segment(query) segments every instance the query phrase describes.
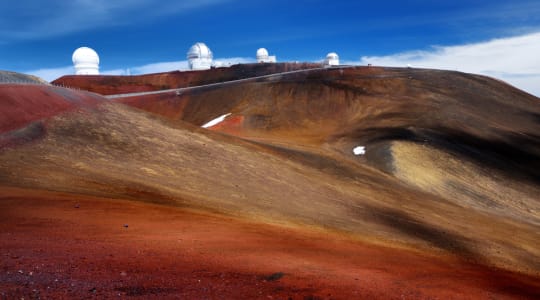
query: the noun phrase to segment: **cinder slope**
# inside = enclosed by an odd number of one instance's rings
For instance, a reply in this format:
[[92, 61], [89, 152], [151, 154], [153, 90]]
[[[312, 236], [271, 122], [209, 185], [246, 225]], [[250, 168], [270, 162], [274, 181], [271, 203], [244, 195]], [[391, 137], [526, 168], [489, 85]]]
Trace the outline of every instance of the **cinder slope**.
[[[356, 239], [439, 254], [449, 253], [470, 261], [538, 275], [540, 257], [538, 161], [539, 100], [502, 83], [483, 77], [459, 73], [427, 70], [367, 68], [352, 68], [317, 71], [272, 77], [254, 82], [191, 90], [181, 94], [165, 94], [119, 100], [152, 113], [117, 103], [104, 103], [91, 109], [72, 110], [55, 96], [38, 102], [34, 96], [3, 109], [6, 119], [17, 120], [17, 116], [32, 115], [19, 121], [24, 124], [43, 117], [52, 116], [40, 123], [38, 139], [25, 130], [17, 133], [20, 139], [31, 138], [36, 142], [6, 147], [0, 144], [0, 181], [2, 185], [144, 201], [216, 212], [250, 219], [257, 222], [304, 226], [345, 233]], [[197, 127], [224, 113], [233, 113], [218, 129], [238, 135], [228, 136]], [[63, 89], [39, 90], [45, 95], [69, 93], [63, 101], [84, 102], [82, 96]], [[357, 145], [367, 146], [366, 156], [355, 157], [350, 150]], [[53, 107], [46, 115], [37, 115], [32, 111], [41, 105]], [[91, 105], [99, 97], [88, 95]], [[6, 95], [18, 95], [7, 89]]]
[[26, 84], [0, 84], [0, 148], [8, 146], [12, 146], [33, 140], [45, 134], [45, 129], [42, 123], [49, 117], [68, 111], [79, 109], [87, 109], [97, 106], [101, 101], [108, 101], [101, 96], [96, 94], [57, 87], [48, 85]]
[[52, 116], [61, 112], [71, 110], [76, 108], [93, 106], [107, 99], [95, 94], [52, 86], [42, 85], [12, 84], [1, 84], [0, 89], [0, 133], [15, 129], [22, 127], [31, 122], [48, 117]]
[[[416, 204], [405, 197], [407, 193], [397, 192], [401, 211], [421, 219], [438, 228], [446, 222], [474, 240], [486, 239], [509, 246], [503, 239], [523, 238], [529, 232], [531, 236], [520, 241], [514, 240], [511, 253], [539, 252], [535, 241], [540, 218], [539, 184], [540, 172], [540, 100], [499, 81], [481, 76], [454, 72], [430, 70], [375, 68], [346, 68], [302, 73], [216, 88], [204, 88], [186, 91], [179, 95], [173, 93], [120, 99], [118, 101], [176, 120], [180, 119], [199, 125], [225, 113], [233, 113], [213, 129], [271, 146], [276, 154], [323, 172], [341, 177], [364, 178], [369, 166], [379, 170], [417, 191], [424, 194], [415, 200], [456, 205], [462, 212], [454, 214], [434, 204], [427, 210], [405, 207]], [[491, 223], [470, 227], [477, 214], [485, 214], [493, 220], [522, 224], [528, 229], [505, 229], [497, 234], [489, 231], [498, 225]], [[419, 227], [393, 223], [397, 217], [384, 220], [414, 235], [422, 235]], [[368, 152], [362, 157], [355, 157], [350, 150], [358, 145], [366, 146]], [[481, 250], [485, 254], [498, 256], [498, 245]], [[397, 191], [388, 178], [376, 175], [390, 190]], [[523, 257], [529, 267], [538, 268], [537, 259], [527, 259], [528, 253]], [[437, 229], [435, 236], [447, 231]], [[434, 238], [425, 232], [427, 241]], [[457, 223], [458, 215], [464, 217]]]
[[439, 131], [443, 134], [462, 132], [486, 139], [503, 139], [501, 134], [525, 135], [522, 139], [534, 140], [537, 136], [528, 136], [534, 133], [539, 119], [538, 99], [501, 82], [481, 76], [447, 71], [359, 67], [355, 68], [316, 70], [267, 78], [245, 83], [187, 90], [178, 95], [174, 93], [123, 98], [118, 101], [158, 114], [200, 125], [217, 116], [231, 112], [244, 117], [243, 129], [248, 133], [255, 131], [257, 135], [274, 136], [284, 140], [289, 132], [295, 140], [302, 133], [317, 142], [382, 138], [391, 134], [397, 138], [416, 133], [411, 131], [417, 129]]
[[413, 298], [418, 299], [537, 299], [540, 295], [540, 283], [537, 277], [470, 264], [448, 257], [436, 257], [402, 249], [389, 248], [358, 242], [339, 235], [297, 228], [287, 228], [205, 213], [198, 213], [180, 208], [139, 202], [29, 189], [0, 187], [0, 249], [3, 254], [0, 264], [0, 296], [10, 299], [30, 298], [63, 299], [97, 298], [101, 299], [134, 297], [168, 299], [176, 298], [189, 299], [381, 299]]
[[315, 149], [304, 152], [249, 142], [215, 133], [181, 122], [171, 122], [120, 104], [110, 103], [93, 110], [68, 112], [48, 120], [45, 129], [46, 134], [39, 142], [3, 149], [0, 153], [0, 181], [2, 185], [51, 190], [117, 198], [128, 198], [176, 206], [199, 209], [246, 218], [263, 223], [277, 223], [292, 226], [306, 226], [347, 233], [355, 238], [371, 242], [438, 253], [451, 253], [470, 261], [536, 274], [540, 269], [538, 262], [540, 251], [535, 243], [539, 239], [538, 226], [529, 220], [518, 220], [506, 218], [458, 204], [454, 199], [447, 199], [416, 190], [403, 184], [399, 180], [364, 163]]
[[[501, 82], [481, 76], [446, 71], [407, 69], [388, 69], [371, 67], [311, 71], [236, 85], [189, 90], [179, 95], [173, 93], [125, 98], [118, 101], [173, 119], [179, 119], [199, 125], [226, 113], [233, 114], [211, 129], [286, 148], [316, 154], [322, 151], [338, 160], [353, 160], [393, 175], [416, 188], [448, 199], [457, 204], [539, 224], [540, 204], [537, 197], [540, 172], [540, 100]], [[352, 148], [361, 145], [368, 149], [365, 157], [353, 157]], [[310, 160], [315, 164], [325, 168], [321, 160]]]

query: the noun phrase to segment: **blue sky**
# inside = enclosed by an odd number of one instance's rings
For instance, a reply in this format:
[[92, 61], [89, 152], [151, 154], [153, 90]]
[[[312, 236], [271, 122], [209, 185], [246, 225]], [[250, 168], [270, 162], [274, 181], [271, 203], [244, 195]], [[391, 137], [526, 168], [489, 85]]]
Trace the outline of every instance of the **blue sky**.
[[185, 56], [188, 49], [194, 42], [205, 42], [222, 62], [253, 62], [257, 48], [265, 47], [281, 61], [320, 61], [328, 52], [336, 51], [344, 63], [427, 67], [449, 69], [484, 74], [503, 79], [536, 95], [540, 95], [540, 0], [491, 1], [481, 0], [426, 1], [422, 0], [394, 1], [362, 1], [276, 0], [272, 1], [206, 0], [161, 1], [143, 0], [1, 0], [0, 21], [0, 69], [37, 74], [48, 80], [72, 73], [71, 54], [78, 46], [88, 46], [100, 53], [102, 73], [123, 74], [129, 69], [132, 74], [173, 70], [186, 68]]

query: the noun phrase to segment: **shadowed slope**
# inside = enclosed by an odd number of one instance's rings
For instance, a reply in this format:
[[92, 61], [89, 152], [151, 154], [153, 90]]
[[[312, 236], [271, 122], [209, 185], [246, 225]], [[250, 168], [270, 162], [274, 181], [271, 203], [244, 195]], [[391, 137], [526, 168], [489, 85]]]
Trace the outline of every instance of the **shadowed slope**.
[[[340, 153], [347, 158], [352, 158], [352, 148], [361, 144], [368, 148], [365, 162], [389, 173], [393, 173], [392, 141], [408, 141], [427, 148], [447, 152], [463, 161], [470, 161], [472, 170], [461, 175], [477, 173], [488, 177], [493, 170], [499, 178], [492, 183], [499, 184], [506, 180], [523, 182], [519, 189], [531, 190], [530, 185], [538, 186], [540, 174], [540, 100], [501, 82], [481, 76], [445, 71], [409, 69], [347, 68], [313, 71], [218, 88], [204, 88], [188, 91], [180, 95], [172, 94], [152, 95], [120, 99], [118, 101], [174, 119], [180, 119], [199, 125], [228, 112], [233, 114], [211, 129], [255, 140], [300, 147], [311, 145]], [[525, 210], [538, 211], [538, 203], [526, 196]], [[468, 192], [483, 197], [485, 193], [465, 188]], [[460, 184], [455, 190], [465, 187]]]
[[[354, 160], [373, 166], [422, 190], [445, 198], [460, 204], [539, 224], [540, 204], [537, 197], [540, 174], [540, 100], [499, 81], [485, 77], [455, 72], [429, 70], [376, 68], [370, 67], [320, 70], [275, 77], [231, 86], [201, 88], [184, 92], [179, 95], [173, 93], [125, 98], [118, 101], [173, 119], [180, 119], [199, 125], [224, 114], [231, 113], [225, 120], [211, 129], [253, 140], [276, 145], [305, 152], [322, 151], [336, 159]], [[351, 150], [360, 144], [368, 148], [365, 157], [355, 158]], [[400, 152], [399, 144], [415, 148], [414, 152]], [[426, 170], [420, 168], [422, 160], [432, 163]], [[439, 176], [420, 176], [438, 171]], [[325, 165], [316, 160], [310, 159], [311, 163]], [[407, 162], [413, 162], [408, 171]]]
[[326, 142], [341, 139], [383, 139], [389, 132], [380, 129], [406, 130], [415, 128], [432, 130], [444, 134], [452, 129], [454, 133], [462, 132], [486, 139], [503, 139], [503, 135], [509, 133], [520, 134], [532, 140], [538, 138], [533, 134], [539, 125], [540, 110], [537, 98], [498, 81], [480, 76], [448, 71], [360, 67], [353, 68], [317, 70], [262, 79], [252, 82], [216, 87], [208, 87], [186, 91], [178, 95], [174, 93], [123, 98], [118, 101], [158, 114], [200, 125], [218, 116], [231, 112], [244, 117], [244, 131], [255, 131], [259, 135], [277, 136], [281, 139], [287, 138], [286, 133], [290, 131], [295, 139], [302, 132], [318, 141]]
[[456, 199], [447, 199], [414, 190], [401, 184], [397, 179], [354, 160], [345, 161], [326, 151], [311, 150], [294, 152], [221, 135], [180, 122], [169, 122], [119, 104], [102, 104], [97, 110], [65, 113], [47, 121], [46, 134], [38, 143], [5, 150], [0, 153], [0, 181], [5, 185], [61, 191], [81, 194], [141, 200], [176, 206], [195, 208], [233, 215], [266, 223], [278, 223], [291, 225], [307, 225], [345, 232], [366, 241], [402, 247], [409, 246], [419, 249], [449, 252], [471, 261], [534, 273], [540, 271], [540, 265], [533, 263], [540, 255], [535, 243], [540, 238], [536, 226], [529, 222], [495, 217], [489, 212], [478, 211], [456, 204]]
[[[232, 114], [212, 129], [268, 145], [279, 155], [328, 174], [361, 181], [370, 166], [386, 173], [425, 195], [415, 197], [426, 199], [442, 199], [472, 214], [486, 214], [495, 220], [522, 223], [526, 228], [519, 229], [520, 235], [528, 230], [532, 235], [540, 222], [539, 180], [540, 176], [540, 103], [539, 99], [499, 81], [482, 76], [445, 71], [410, 69], [376, 68], [370, 67], [320, 70], [265, 79], [231, 86], [202, 88], [184, 92], [179, 95], [172, 93], [119, 99], [118, 101], [176, 120], [185, 120], [198, 126], [227, 113]], [[460, 214], [434, 205], [423, 213], [417, 207], [405, 215], [415, 216], [409, 223], [418, 224], [419, 219], [431, 219], [430, 225], [418, 235], [440, 246], [435, 237], [446, 231], [434, 228], [435, 234], [427, 234], [433, 224], [444, 224], [440, 217], [453, 219], [447, 222], [457, 225], [454, 218]], [[531, 238], [515, 243], [512, 252], [540, 251]], [[470, 238], [496, 240], [503, 236], [513, 236], [512, 230], [494, 234], [486, 232], [483, 238], [476, 228]], [[352, 148], [359, 145], [365, 146], [368, 152], [362, 158], [352, 155]], [[398, 192], [401, 207], [415, 204]], [[486, 254], [498, 256], [499, 246], [481, 250]], [[538, 264], [524, 255], [522, 259], [528, 266], [536, 269]], [[463, 219], [461, 225], [473, 222], [476, 217], [468, 216]], [[388, 183], [390, 179], [376, 175], [369, 179], [377, 178]], [[396, 187], [386, 186], [396, 192]]]

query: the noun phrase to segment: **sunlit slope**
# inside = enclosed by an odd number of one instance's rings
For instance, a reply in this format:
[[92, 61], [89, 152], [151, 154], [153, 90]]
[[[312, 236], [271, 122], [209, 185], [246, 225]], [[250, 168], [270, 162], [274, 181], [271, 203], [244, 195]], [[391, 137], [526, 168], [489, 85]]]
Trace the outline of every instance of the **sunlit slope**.
[[48, 84], [48, 82], [38, 77], [31, 75], [25, 74], [9, 71], [0, 70], [0, 83], [7, 83], [16, 84], [14, 83], [20, 84], [24, 83], [29, 84]]
[[83, 107], [93, 106], [106, 99], [98, 95], [81, 91], [77, 91], [53, 86], [32, 84], [0, 84], [0, 133], [19, 128], [24, 126], [31, 122], [46, 118], [61, 112]]
[[[48, 85], [38, 84], [0, 84], [0, 149], [6, 147], [11, 147], [30, 142], [37, 139], [45, 134], [45, 129], [44, 122], [50, 117], [68, 111], [80, 109], [88, 109], [97, 106], [100, 102], [108, 100], [99, 95], [82, 91], [77, 91]], [[26, 75], [15, 73], [21, 76], [26, 76]]]
[[2, 185], [51, 190], [116, 198], [124, 198], [206, 210], [266, 222], [311, 226], [344, 232], [367, 241], [398, 246], [408, 246], [425, 250], [449, 252], [474, 261], [529, 272], [538, 272], [540, 267], [537, 263], [540, 253], [536, 243], [539, 238], [537, 220], [532, 213], [525, 219], [506, 218], [496, 214], [460, 204], [458, 200], [429, 193], [404, 184], [398, 178], [367, 165], [365, 161], [345, 158], [325, 149], [305, 151], [265, 145], [215, 133], [178, 121], [169, 121], [120, 104], [103, 104], [97, 109], [64, 113], [46, 121], [45, 135], [37, 141], [14, 147], [3, 148], [0, 153], [0, 181]]

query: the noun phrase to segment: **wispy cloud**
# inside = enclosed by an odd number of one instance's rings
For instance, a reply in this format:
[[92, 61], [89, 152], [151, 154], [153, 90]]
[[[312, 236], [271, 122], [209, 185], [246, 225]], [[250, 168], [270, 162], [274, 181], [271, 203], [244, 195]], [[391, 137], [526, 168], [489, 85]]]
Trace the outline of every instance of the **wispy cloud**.
[[236, 64], [250, 63], [254, 63], [257, 61], [253, 58], [239, 57], [234, 57], [230, 58], [219, 58], [214, 60], [214, 64], [217, 66], [228, 66]]
[[66, 67], [50, 68], [46, 68], [34, 70], [23, 72], [23, 73], [32, 75], [37, 76], [45, 80], [50, 82], [51, 81], [67, 74], [73, 74], [74, 70], [73, 66], [64, 66]]
[[[183, 61], [161, 62], [153, 63], [140, 66], [130, 67], [125, 69], [109, 70], [103, 71], [102, 74], [111, 75], [124, 75], [129, 74], [134, 75], [165, 72], [176, 70], [189, 70], [189, 65], [187, 60], [181, 60]], [[252, 63], [256, 60], [251, 58], [235, 57], [229, 58], [218, 58], [213, 60], [213, 65], [218, 67], [221, 66], [228, 66], [236, 64], [245, 63]]]
[[368, 64], [390, 66], [404, 66], [411, 65], [415, 67], [445, 69], [482, 74], [498, 78], [508, 82], [530, 93], [540, 96], [540, 60], [537, 55], [540, 51], [540, 32], [515, 37], [496, 39], [484, 42], [455, 46], [435, 46], [426, 51], [410, 51], [384, 56], [365, 56], [361, 58], [360, 64]]
[[169, 71], [176, 70], [187, 70], [189, 66], [187, 61], [176, 61], [172, 62], [161, 62], [148, 64], [140, 66], [133, 67], [125, 71], [134, 75], [141, 74], [156, 73]]
[[176, 1], [132, 0], [74, 0], [70, 1], [58, 0], [37, 1], [33, 0], [17, 0], [1, 6], [0, 13], [0, 41], [15, 40], [25, 40], [37, 38], [41, 39], [97, 28], [125, 25], [164, 16], [185, 13], [201, 8], [225, 2], [232, 0], [192, 0]]
[[[187, 60], [181, 60], [183, 61], [160, 62], [131, 67], [111, 69], [106, 69], [99, 71], [103, 75], [135, 75], [144, 74], [165, 72], [177, 70], [188, 70], [189, 66]], [[62, 66], [62, 67], [33, 70], [26, 71], [22, 73], [34, 75], [50, 82], [62, 76], [75, 74], [73, 66]], [[254, 63], [255, 59], [251, 58], [237, 57], [233, 57], [229, 58], [220, 58], [214, 59], [214, 66], [228, 66], [243, 63]]]

